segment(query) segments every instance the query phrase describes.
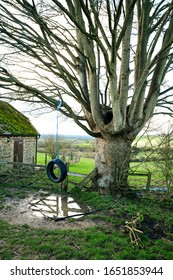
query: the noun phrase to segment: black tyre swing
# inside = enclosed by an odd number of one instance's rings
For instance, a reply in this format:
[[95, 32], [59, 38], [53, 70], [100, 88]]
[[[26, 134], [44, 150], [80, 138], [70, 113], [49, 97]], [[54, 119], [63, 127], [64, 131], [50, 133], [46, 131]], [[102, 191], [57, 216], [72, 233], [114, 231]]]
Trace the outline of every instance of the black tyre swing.
[[55, 183], [59, 183], [66, 179], [67, 173], [67, 167], [65, 163], [58, 158], [58, 111], [61, 105], [61, 101], [58, 101], [57, 112], [57, 122], [56, 139], [56, 158], [51, 160], [48, 164], [46, 169], [48, 178], [53, 182]]
[[[59, 159], [57, 158], [52, 160], [48, 163], [47, 168], [47, 173], [48, 177], [51, 181], [55, 183], [59, 183], [63, 181], [66, 178], [67, 174], [67, 169], [66, 164], [62, 161]], [[57, 178], [57, 175], [55, 173], [55, 166], [57, 166], [58, 167], [60, 171], [60, 176], [59, 174]]]

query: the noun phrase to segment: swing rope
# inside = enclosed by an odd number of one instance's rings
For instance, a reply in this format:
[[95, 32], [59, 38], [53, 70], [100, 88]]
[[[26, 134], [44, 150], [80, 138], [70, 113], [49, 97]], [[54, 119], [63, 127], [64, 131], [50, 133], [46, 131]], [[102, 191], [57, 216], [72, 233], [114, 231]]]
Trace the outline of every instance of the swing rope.
[[59, 154], [58, 139], [58, 124], [59, 110], [61, 106], [61, 100], [58, 100], [57, 105], [57, 117], [56, 132], [56, 138], [55, 142], [56, 140], [56, 145], [55, 158], [59, 158]]
[[[48, 177], [51, 181], [55, 183], [59, 183], [63, 181], [66, 178], [67, 174], [67, 167], [65, 163], [59, 159], [58, 139], [58, 116], [59, 110], [61, 106], [61, 101], [59, 100], [57, 104], [57, 116], [56, 133], [56, 149], [55, 154], [56, 152], [56, 158], [51, 160], [48, 164], [46, 169]], [[58, 178], [54, 172], [54, 168], [56, 164], [57, 165], [60, 171], [60, 175]]]

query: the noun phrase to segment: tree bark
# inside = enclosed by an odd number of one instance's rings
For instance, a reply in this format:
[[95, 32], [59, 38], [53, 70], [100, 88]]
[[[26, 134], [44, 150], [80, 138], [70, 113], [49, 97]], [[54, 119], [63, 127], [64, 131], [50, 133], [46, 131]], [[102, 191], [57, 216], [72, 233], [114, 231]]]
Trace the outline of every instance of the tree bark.
[[99, 138], [96, 139], [96, 149], [95, 166], [98, 170], [97, 189], [103, 194], [109, 193], [116, 194], [116, 192], [120, 192], [125, 193], [129, 187], [128, 184], [128, 173], [130, 161], [131, 151], [131, 146], [133, 139], [129, 139], [124, 136], [111, 136], [113, 137]]

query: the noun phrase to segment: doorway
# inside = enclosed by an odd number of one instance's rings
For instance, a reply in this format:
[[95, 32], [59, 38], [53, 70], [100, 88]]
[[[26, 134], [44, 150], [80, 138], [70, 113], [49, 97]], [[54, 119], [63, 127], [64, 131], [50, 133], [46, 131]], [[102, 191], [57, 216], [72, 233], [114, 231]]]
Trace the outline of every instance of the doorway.
[[21, 162], [22, 164], [23, 160], [23, 140], [21, 139], [15, 139], [14, 142], [14, 157], [13, 161], [16, 162]]

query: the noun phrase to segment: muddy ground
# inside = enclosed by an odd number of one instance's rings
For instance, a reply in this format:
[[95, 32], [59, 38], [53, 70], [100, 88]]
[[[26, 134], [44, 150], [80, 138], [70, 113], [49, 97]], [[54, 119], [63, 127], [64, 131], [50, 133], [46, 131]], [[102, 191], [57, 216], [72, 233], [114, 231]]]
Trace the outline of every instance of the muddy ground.
[[89, 215], [85, 216], [85, 218], [81, 218], [81, 216], [69, 219], [70, 218], [63, 219], [55, 222], [54, 220], [50, 220], [49, 218], [40, 215], [40, 217], [35, 216], [30, 206], [33, 200], [32, 196], [27, 197], [29, 198], [12, 200], [11, 199], [7, 199], [4, 205], [5, 206], [0, 212], [0, 219], [5, 219], [8, 223], [16, 225], [27, 225], [32, 228], [58, 229], [84, 229], [88, 227], [96, 226], [96, 224], [99, 225], [103, 225], [103, 221], [92, 221], [89, 217]]

